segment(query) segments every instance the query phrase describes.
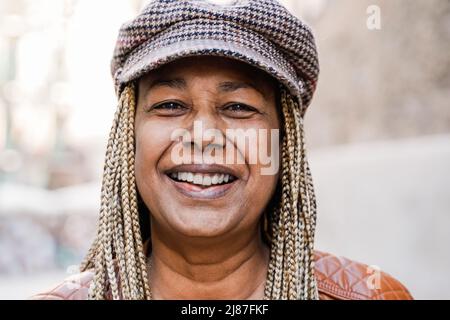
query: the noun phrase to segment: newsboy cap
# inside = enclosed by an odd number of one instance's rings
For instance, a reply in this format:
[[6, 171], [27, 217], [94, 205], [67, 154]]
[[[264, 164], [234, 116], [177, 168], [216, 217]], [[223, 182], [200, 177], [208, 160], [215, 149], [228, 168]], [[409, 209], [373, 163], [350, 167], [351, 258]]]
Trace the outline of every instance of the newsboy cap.
[[234, 0], [222, 5], [205, 0], [154, 0], [148, 4], [136, 18], [122, 25], [119, 32], [111, 67], [116, 86], [116, 90], [119, 94], [125, 84], [164, 64], [183, 57], [201, 55], [211, 55], [228, 57], [242, 61], [269, 73], [288, 88], [291, 94], [299, 99], [303, 114], [310, 103], [318, 81], [319, 65], [314, 37], [310, 27], [292, 14], [276, 0]]

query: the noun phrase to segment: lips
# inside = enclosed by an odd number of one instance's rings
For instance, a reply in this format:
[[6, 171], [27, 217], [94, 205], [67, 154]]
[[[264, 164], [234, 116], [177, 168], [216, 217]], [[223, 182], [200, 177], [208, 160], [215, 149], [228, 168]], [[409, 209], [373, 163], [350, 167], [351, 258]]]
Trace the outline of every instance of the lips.
[[232, 175], [220, 173], [207, 173], [207, 174], [192, 172], [174, 172], [169, 175], [174, 180], [180, 182], [185, 181], [185, 182], [205, 187], [213, 185], [219, 185], [234, 181], [236, 178]]
[[206, 199], [215, 199], [226, 195], [238, 181], [240, 174], [235, 170], [229, 167], [213, 164], [209, 165], [205, 164], [187, 164], [177, 166], [165, 172], [165, 174], [171, 184], [182, 194], [191, 198]]

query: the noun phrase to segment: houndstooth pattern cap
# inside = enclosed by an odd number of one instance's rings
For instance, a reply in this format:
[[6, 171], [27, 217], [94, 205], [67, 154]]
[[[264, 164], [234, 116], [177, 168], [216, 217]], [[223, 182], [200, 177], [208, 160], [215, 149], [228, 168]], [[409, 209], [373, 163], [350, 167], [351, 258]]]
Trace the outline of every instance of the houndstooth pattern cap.
[[220, 5], [204, 0], [155, 0], [150, 2], [136, 18], [122, 25], [120, 29], [111, 66], [112, 73], [116, 86], [116, 91], [120, 92], [125, 84], [137, 79], [146, 73], [178, 58], [197, 55], [210, 55], [223, 56], [239, 60], [266, 71], [287, 87], [293, 95], [298, 97], [304, 113], [311, 101], [316, 87], [319, 73], [319, 65], [314, 36], [309, 26], [292, 14], [276, 0], [236, 0]]

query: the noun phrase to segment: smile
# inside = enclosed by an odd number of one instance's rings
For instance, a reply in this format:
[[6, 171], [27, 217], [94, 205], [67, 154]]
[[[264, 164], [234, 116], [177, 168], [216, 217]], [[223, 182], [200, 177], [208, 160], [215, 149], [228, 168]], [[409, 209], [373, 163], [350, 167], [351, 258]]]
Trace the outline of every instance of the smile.
[[176, 173], [171, 173], [170, 176], [173, 180], [180, 182], [184, 181], [193, 184], [201, 186], [205, 186], [205, 187], [213, 185], [218, 185], [230, 183], [237, 179], [235, 177], [228, 174], [214, 173], [216, 174], [206, 174], [190, 172], [180, 172]]
[[240, 180], [235, 172], [226, 167], [211, 165], [182, 165], [164, 173], [171, 184], [175, 187], [177, 191], [190, 198], [203, 199], [216, 199], [225, 196], [237, 183]]

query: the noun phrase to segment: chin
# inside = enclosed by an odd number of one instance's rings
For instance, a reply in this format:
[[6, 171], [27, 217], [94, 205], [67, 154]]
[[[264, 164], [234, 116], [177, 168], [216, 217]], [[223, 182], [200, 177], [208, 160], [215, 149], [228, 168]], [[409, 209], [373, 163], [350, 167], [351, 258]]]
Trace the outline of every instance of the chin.
[[166, 216], [166, 219], [174, 230], [180, 234], [187, 237], [217, 237], [226, 233], [235, 228], [237, 219], [231, 214], [229, 209], [225, 210], [218, 210], [202, 208], [180, 208], [179, 210], [175, 211], [173, 215]]

